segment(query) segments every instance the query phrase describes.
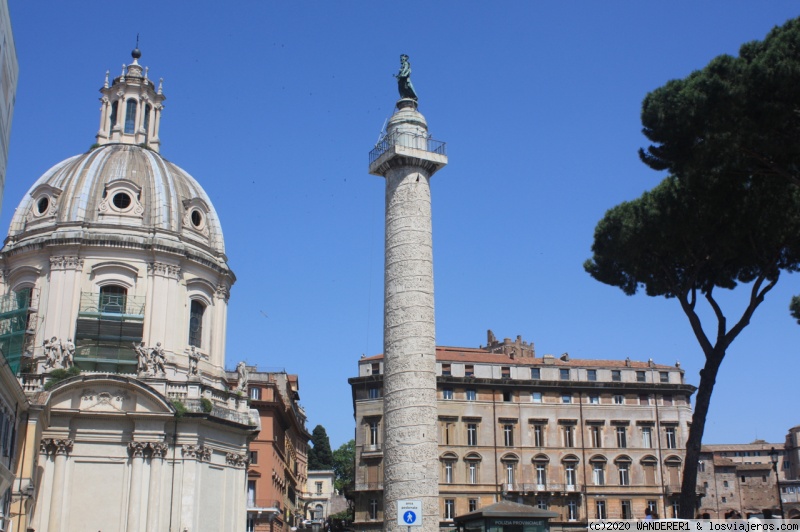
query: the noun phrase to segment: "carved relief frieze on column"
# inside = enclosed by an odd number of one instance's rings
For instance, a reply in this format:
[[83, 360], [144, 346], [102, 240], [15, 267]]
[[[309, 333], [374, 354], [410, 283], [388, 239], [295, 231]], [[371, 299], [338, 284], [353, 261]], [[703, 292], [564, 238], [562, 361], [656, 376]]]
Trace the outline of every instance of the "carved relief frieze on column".
[[245, 468], [249, 463], [249, 461], [245, 454], [239, 453], [226, 453], [226, 463], [231, 466], [238, 468]]
[[51, 271], [60, 270], [75, 270], [80, 271], [83, 269], [84, 259], [77, 256], [52, 256], [50, 259], [50, 267]]
[[188, 445], [183, 445], [182, 450], [183, 456], [186, 458], [193, 458], [199, 461], [204, 461], [209, 462], [211, 459], [211, 449], [203, 445], [196, 445], [186, 444]]
[[128, 443], [128, 450], [132, 458], [141, 458], [144, 456], [144, 452], [147, 448], [149, 444], [142, 442], [132, 441]]
[[177, 279], [180, 272], [180, 267], [176, 265], [158, 262], [148, 263], [148, 274], [152, 275], [156, 275], [169, 278]]

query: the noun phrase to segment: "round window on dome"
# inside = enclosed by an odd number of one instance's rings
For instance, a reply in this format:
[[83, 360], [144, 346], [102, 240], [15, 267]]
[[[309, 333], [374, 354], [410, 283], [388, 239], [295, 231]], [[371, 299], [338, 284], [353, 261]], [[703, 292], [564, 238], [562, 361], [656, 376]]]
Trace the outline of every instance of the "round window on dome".
[[198, 210], [196, 209], [191, 212], [191, 221], [194, 227], [199, 229], [202, 228], [203, 222], [203, 214]]
[[131, 197], [127, 193], [123, 192], [118, 192], [113, 196], [112, 200], [113, 204], [116, 208], [120, 210], [124, 210], [128, 208], [131, 204]]
[[36, 204], [36, 211], [38, 215], [42, 215], [46, 213], [49, 207], [49, 197], [45, 196], [39, 199]]

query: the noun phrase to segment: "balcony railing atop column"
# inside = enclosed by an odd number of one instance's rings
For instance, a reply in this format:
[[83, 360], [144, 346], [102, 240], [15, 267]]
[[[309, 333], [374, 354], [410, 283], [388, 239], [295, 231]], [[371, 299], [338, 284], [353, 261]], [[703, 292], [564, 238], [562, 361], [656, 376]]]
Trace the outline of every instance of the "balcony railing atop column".
[[392, 147], [399, 146], [417, 149], [442, 155], [446, 155], [446, 143], [444, 142], [435, 140], [427, 136], [414, 134], [409, 132], [393, 132], [393, 133], [385, 135], [379, 140], [369, 154], [369, 163], [371, 164]]

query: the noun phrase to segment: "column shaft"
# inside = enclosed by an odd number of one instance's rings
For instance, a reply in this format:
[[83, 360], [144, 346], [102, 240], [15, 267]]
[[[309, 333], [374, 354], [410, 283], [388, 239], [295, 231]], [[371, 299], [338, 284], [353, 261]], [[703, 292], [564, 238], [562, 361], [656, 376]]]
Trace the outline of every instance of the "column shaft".
[[418, 168], [404, 166], [389, 171], [386, 176], [386, 248], [385, 252], [384, 383], [385, 444], [384, 459], [384, 494], [385, 530], [397, 529], [396, 509], [397, 501], [407, 499], [423, 501], [423, 530], [438, 530], [438, 481], [436, 425], [437, 418], [434, 302], [431, 215], [429, 176]]

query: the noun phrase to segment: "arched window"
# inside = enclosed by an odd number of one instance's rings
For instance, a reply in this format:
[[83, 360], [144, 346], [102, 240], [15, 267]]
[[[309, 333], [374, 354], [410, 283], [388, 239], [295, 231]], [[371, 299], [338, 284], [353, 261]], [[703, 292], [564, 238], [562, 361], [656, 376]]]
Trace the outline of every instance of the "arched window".
[[504, 481], [508, 491], [516, 490], [515, 486], [517, 474], [517, 466], [519, 459], [515, 454], [508, 454], [501, 458], [502, 467], [504, 471]]
[[118, 110], [118, 101], [114, 101], [116, 102], [113, 102], [111, 108], [110, 123], [109, 132], [112, 131], [117, 122]]
[[203, 319], [206, 308], [205, 304], [199, 300], [193, 299], [191, 301], [189, 327], [189, 345], [201, 348], [202, 332]]
[[622, 456], [618, 457], [615, 461], [618, 470], [619, 486], [625, 486], [630, 485], [630, 471], [631, 459], [627, 456]]
[[127, 134], [133, 134], [135, 131], [135, 122], [137, 106], [137, 102], [133, 99], [129, 99], [126, 103], [126, 111], [124, 127], [124, 132]]
[[457, 456], [453, 453], [445, 453], [440, 459], [442, 466], [442, 482], [446, 484], [450, 484], [454, 483], [454, 472], [455, 464], [457, 460]]
[[577, 472], [578, 458], [573, 455], [568, 455], [562, 459], [562, 462], [564, 470], [565, 483], [567, 491], [575, 491], [577, 483]]
[[656, 485], [656, 471], [658, 462], [656, 458], [651, 455], [647, 455], [640, 460], [644, 473], [644, 479], [645, 485], [652, 486]]
[[537, 489], [542, 490], [546, 488], [547, 482], [547, 472], [549, 464], [549, 458], [545, 455], [541, 454], [533, 457], [533, 462], [535, 477], [535, 484], [537, 485]]
[[109, 284], [100, 287], [100, 292], [99, 309], [101, 313], [115, 313], [122, 314], [126, 312], [127, 288], [121, 285]]
[[592, 474], [593, 484], [599, 486], [605, 485], [605, 468], [607, 460], [603, 457], [598, 455], [590, 459], [590, 462], [592, 470]]
[[470, 453], [464, 457], [464, 461], [466, 465], [467, 482], [470, 484], [479, 484], [479, 468], [482, 458], [479, 454], [475, 453]]
[[664, 465], [666, 466], [667, 482], [671, 489], [680, 490], [681, 478], [680, 471], [682, 462], [680, 458], [676, 456], [669, 456], [664, 461]]

